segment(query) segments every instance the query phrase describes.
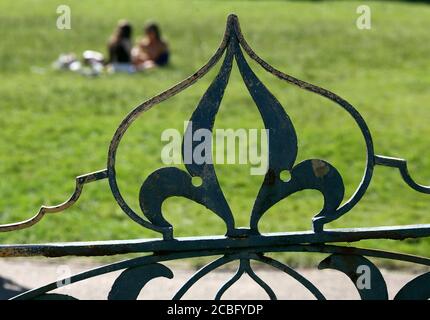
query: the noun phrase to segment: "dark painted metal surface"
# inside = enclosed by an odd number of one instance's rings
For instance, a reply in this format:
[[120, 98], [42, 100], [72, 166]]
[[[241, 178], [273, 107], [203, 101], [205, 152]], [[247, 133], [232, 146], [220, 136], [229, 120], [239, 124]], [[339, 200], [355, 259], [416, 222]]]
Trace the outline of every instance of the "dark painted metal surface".
[[[363, 256], [355, 255], [351, 255], [345, 256], [337, 254], [334, 254], [321, 261], [317, 268], [321, 269], [334, 269], [340, 271], [349, 277], [352, 282], [357, 289], [360, 295], [363, 300], [384, 300], [388, 299], [388, 295], [387, 286], [381, 273], [377, 267], [369, 260]], [[368, 288], [364, 286], [359, 286], [362, 284], [359, 279], [362, 274], [356, 270], [366, 270], [362, 267], [367, 267], [370, 275], [369, 279]]]
[[[327, 90], [300, 80], [275, 69], [257, 55], [250, 47], [242, 35], [237, 17], [231, 14], [228, 19], [225, 34], [219, 47], [206, 64], [190, 77], [138, 106], [123, 120], [113, 136], [108, 153], [106, 169], [77, 177], [75, 191], [68, 201], [56, 206], [43, 206], [35, 216], [22, 222], [0, 225], [1, 233], [29, 227], [39, 222], [45, 214], [63, 211], [77, 201], [86, 183], [108, 179], [113, 196], [126, 215], [141, 226], [159, 232], [163, 239], [147, 239], [65, 243], [0, 245], [0, 257], [18, 257], [41, 256], [51, 257], [70, 256], [98, 256], [131, 253], [144, 253], [148, 255], [107, 265], [72, 276], [68, 283], [75, 283], [93, 277], [120, 270], [124, 270], [113, 284], [107, 299], [135, 299], [146, 284], [154, 278], [163, 277], [172, 278], [174, 273], [160, 262], [198, 257], [222, 256], [197, 271], [174, 295], [172, 299], [180, 299], [198, 281], [211, 272], [229, 263], [238, 263], [237, 273], [220, 288], [214, 299], [218, 299], [246, 273], [267, 293], [269, 299], [277, 299], [276, 293], [256, 273], [251, 262], [266, 265], [283, 272], [297, 281], [317, 299], [324, 300], [325, 296], [317, 287], [289, 266], [264, 254], [274, 252], [293, 252], [330, 254], [318, 265], [320, 269], [333, 269], [345, 273], [355, 285], [362, 299], [388, 299], [387, 285], [376, 265], [367, 258], [389, 259], [430, 267], [430, 259], [398, 253], [334, 245], [329, 243], [352, 242], [369, 239], [388, 239], [397, 240], [430, 237], [430, 224], [330, 230], [324, 228], [325, 224], [337, 219], [351, 210], [364, 195], [371, 181], [375, 164], [399, 169], [402, 178], [410, 187], [419, 192], [430, 194], [430, 187], [417, 184], [410, 175], [405, 160], [375, 154], [371, 134], [365, 121], [356, 109], [344, 99]], [[147, 110], [191, 86], [211, 70], [224, 54], [224, 60], [217, 75], [199, 102], [191, 118], [185, 135], [192, 134], [201, 128], [212, 131], [235, 60], [240, 74], [269, 134], [268, 169], [251, 211], [249, 228], [237, 228], [231, 210], [218, 181], [215, 169], [211, 161], [200, 164], [189, 158], [183, 170], [173, 167], [160, 168], [148, 176], [141, 186], [139, 197], [141, 213], [134, 212], [124, 199], [118, 186], [115, 169], [117, 149], [125, 133], [132, 123]], [[322, 159], [308, 159], [296, 164], [298, 141], [294, 126], [284, 107], [255, 74], [247, 62], [244, 53], [264, 69], [275, 76], [302, 89], [318, 94], [334, 102], [351, 116], [361, 132], [365, 142], [367, 159], [362, 180], [352, 197], [344, 202], [344, 186], [341, 174], [334, 166]], [[262, 234], [258, 231], [258, 223], [265, 212], [278, 202], [297, 192], [309, 189], [320, 191], [324, 201], [321, 211], [309, 222], [313, 226], [311, 231]], [[206, 207], [224, 221], [226, 227], [225, 236], [186, 238], [173, 238], [174, 226], [163, 216], [162, 203], [171, 196], [185, 197]], [[413, 279], [398, 292], [395, 299], [429, 299], [430, 278], [428, 272]], [[73, 299], [69, 296], [49, 293], [58, 287], [57, 282], [20, 294], [16, 299]], [[359, 267], [366, 267], [371, 273], [370, 289], [360, 288], [357, 284]], [[196, 147], [195, 143], [188, 147], [183, 141], [183, 158]], [[291, 178], [284, 182], [280, 177], [283, 171], [289, 171]], [[192, 177], [200, 177], [202, 182], [198, 187], [192, 183]]]

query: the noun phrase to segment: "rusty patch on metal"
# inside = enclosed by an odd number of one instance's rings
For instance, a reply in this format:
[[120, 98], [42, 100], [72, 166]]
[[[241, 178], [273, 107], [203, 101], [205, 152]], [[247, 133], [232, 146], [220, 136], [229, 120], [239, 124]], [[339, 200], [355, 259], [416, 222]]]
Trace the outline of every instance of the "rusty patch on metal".
[[312, 163], [312, 165], [313, 171], [316, 177], [321, 178], [328, 174], [328, 173], [330, 169], [328, 165], [324, 162], [320, 160], [315, 159], [311, 161]]

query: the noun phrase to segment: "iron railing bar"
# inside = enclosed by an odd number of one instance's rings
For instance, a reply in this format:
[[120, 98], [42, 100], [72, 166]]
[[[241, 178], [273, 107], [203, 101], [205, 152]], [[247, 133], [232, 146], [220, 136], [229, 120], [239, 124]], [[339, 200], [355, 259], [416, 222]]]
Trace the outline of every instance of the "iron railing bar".
[[202, 250], [226, 248], [235, 248], [239, 249], [256, 247], [279, 246], [306, 244], [314, 244], [350, 242], [373, 239], [392, 239], [397, 240], [409, 238], [417, 238], [430, 236], [430, 224], [420, 225], [347, 229], [334, 229], [316, 233], [312, 231], [277, 233], [258, 235], [251, 235], [245, 238], [234, 238], [222, 236], [177, 238], [173, 240], [149, 239], [117, 240], [86, 242], [53, 243], [39, 244], [18, 244], [0, 245], [0, 257], [15, 257], [38, 256], [54, 257], [69, 256], [101, 256], [143, 252], [174, 252], [192, 250]]

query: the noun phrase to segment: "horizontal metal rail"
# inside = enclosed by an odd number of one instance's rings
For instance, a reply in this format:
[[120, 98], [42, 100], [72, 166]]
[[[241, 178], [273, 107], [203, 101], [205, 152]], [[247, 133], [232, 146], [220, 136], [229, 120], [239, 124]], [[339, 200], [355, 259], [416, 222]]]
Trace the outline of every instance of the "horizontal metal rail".
[[0, 246], [0, 257], [19, 257], [40, 256], [51, 257], [74, 256], [101, 256], [131, 253], [166, 252], [173, 252], [195, 250], [213, 250], [225, 248], [237, 249], [306, 244], [317, 244], [347, 242], [353, 242], [369, 239], [384, 239], [401, 240], [409, 238], [417, 238], [430, 236], [430, 224], [425, 225], [418, 225], [383, 227], [345, 229], [334, 229], [316, 233], [312, 231], [276, 233], [257, 235], [251, 235], [241, 238], [234, 238], [222, 236], [200, 237], [189, 237], [177, 238], [173, 240], [151, 239], [119, 240], [84, 242], [50, 243], [42, 244], [9, 244]]

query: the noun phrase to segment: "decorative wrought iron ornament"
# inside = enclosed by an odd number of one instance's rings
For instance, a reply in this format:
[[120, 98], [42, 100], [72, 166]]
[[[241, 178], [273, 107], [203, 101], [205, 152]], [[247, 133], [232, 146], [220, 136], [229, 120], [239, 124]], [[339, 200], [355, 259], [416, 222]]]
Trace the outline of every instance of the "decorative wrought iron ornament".
[[[16, 245], [0, 245], [0, 257], [37, 256], [57, 257], [62, 256], [91, 256], [112, 255], [136, 252], [148, 255], [107, 265], [72, 276], [69, 282], [74, 283], [102, 274], [125, 269], [113, 284], [107, 299], [135, 299], [143, 287], [152, 279], [158, 277], [173, 278], [173, 272], [160, 262], [197, 257], [223, 255], [195, 273], [172, 298], [179, 299], [200, 279], [212, 271], [232, 261], [239, 261], [237, 273], [221, 287], [214, 298], [219, 299], [246, 272], [267, 294], [270, 299], [276, 299], [276, 293], [253, 271], [250, 261], [256, 261], [282, 271], [299, 282], [318, 299], [325, 299], [323, 293], [313, 284], [289, 266], [263, 255], [270, 252], [315, 252], [331, 254], [318, 265], [320, 269], [330, 268], [343, 272], [352, 280], [363, 299], [388, 299], [387, 286], [377, 267], [364, 256], [390, 259], [430, 266], [430, 259], [403, 254], [333, 245], [328, 243], [352, 242], [368, 239], [393, 239], [420, 238], [430, 236], [430, 224], [328, 230], [323, 227], [350, 211], [362, 198], [371, 182], [374, 166], [378, 165], [398, 168], [404, 181], [412, 188], [421, 193], [430, 193], [430, 187], [417, 184], [408, 173], [406, 160], [375, 155], [369, 128], [359, 112], [344, 99], [327, 90], [292, 77], [277, 70], [259, 57], [249, 46], [242, 35], [237, 16], [229, 15], [223, 41], [211, 59], [194, 74], [171, 88], [139, 105], [123, 120], [113, 136], [109, 149], [106, 169], [76, 177], [76, 190], [69, 200], [57, 206], [43, 206], [33, 218], [17, 223], [0, 225], [1, 232], [23, 229], [38, 223], [46, 214], [65, 210], [77, 201], [85, 184], [104, 179], [108, 179], [112, 193], [117, 203], [130, 218], [143, 227], [160, 233], [163, 239], [143, 239], [135, 240]], [[139, 197], [141, 213], [135, 212], [124, 199], [117, 183], [115, 167], [117, 150], [123, 136], [132, 123], [147, 110], [191, 86], [217, 64], [224, 54], [224, 59], [218, 73], [201, 99], [192, 115], [186, 134], [192, 134], [201, 129], [212, 130], [230, 75], [234, 61], [270, 135], [268, 161], [268, 169], [253, 206], [248, 228], [237, 228], [233, 215], [221, 188], [213, 165], [209, 161], [202, 164], [191, 161], [185, 165], [186, 171], [173, 167], [160, 168], [148, 176], [141, 186]], [[282, 105], [253, 72], [245, 58], [243, 52], [268, 72], [289, 83], [322, 96], [334, 102], [352, 117], [360, 130], [365, 141], [367, 158], [362, 180], [352, 197], [344, 203], [344, 185], [341, 175], [333, 165], [321, 159], [308, 159], [296, 164], [298, 148], [297, 136], [292, 122]], [[313, 188], [322, 194], [325, 202], [319, 213], [311, 220], [312, 230], [304, 232], [294, 232], [263, 234], [259, 232], [258, 223], [265, 212], [278, 202], [297, 192]], [[226, 230], [225, 236], [185, 238], [173, 238], [173, 225], [163, 217], [162, 207], [163, 201], [172, 196], [184, 197], [205, 206], [224, 221]], [[426, 273], [412, 280], [398, 292], [395, 299], [430, 299], [430, 273]], [[50, 293], [58, 287], [56, 282], [20, 295], [15, 299], [68, 298], [72, 297]], [[358, 266], [367, 266], [372, 273], [371, 289], [357, 287], [357, 271]], [[287, 170], [291, 177], [288, 181], [283, 181], [280, 174]], [[192, 177], [200, 177], [202, 182], [199, 186], [192, 185]], [[183, 158], [186, 153], [183, 142]]]

